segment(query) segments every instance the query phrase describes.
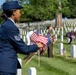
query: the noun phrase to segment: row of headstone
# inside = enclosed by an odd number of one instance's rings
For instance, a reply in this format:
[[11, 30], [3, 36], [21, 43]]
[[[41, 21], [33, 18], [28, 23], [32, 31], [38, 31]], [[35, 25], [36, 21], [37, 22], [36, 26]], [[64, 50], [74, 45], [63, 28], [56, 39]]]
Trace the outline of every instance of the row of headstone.
[[[37, 22], [33, 22], [25, 23], [21, 23], [15, 24], [19, 27], [32, 26], [39, 26], [37, 25], [41, 26], [44, 25], [42, 26], [50, 24], [53, 26], [55, 26], [55, 20], [49, 20], [51, 21], [47, 21]], [[75, 28], [76, 24], [76, 19], [65, 19], [67, 20], [62, 20], [62, 23], [67, 26], [74, 26]]]
[[[76, 58], [76, 45], [71, 45], [70, 50], [71, 58]], [[64, 55], [66, 53], [66, 49], [64, 48], [63, 43], [59, 43], [59, 53], [60, 55]]]
[[[22, 31], [24, 30], [20, 29], [20, 35], [22, 39], [23, 37], [23, 41], [26, 42], [27, 41], [26, 38], [26, 34], [29, 32], [25, 31]], [[57, 40], [57, 36], [60, 32], [60, 30], [59, 28], [58, 34], [55, 34], [56, 31], [53, 30], [53, 34], [55, 35], [55, 42]], [[44, 35], [48, 34], [47, 33], [47, 32], [46, 28], [43, 32], [41, 29], [41, 33]], [[61, 41], [63, 41], [63, 28], [61, 34], [62, 34], [60, 38]]]
[[[63, 20], [64, 28], [64, 29], [66, 32], [74, 30], [74, 29], [76, 25], [76, 19], [68, 19], [64, 21]], [[24, 28], [22, 30], [25, 28], [27, 29], [28, 28], [28, 24], [32, 26], [31, 28], [35, 27], [36, 26], [38, 26], [44, 28], [44, 26], [47, 26], [49, 24], [45, 22], [36, 22], [38, 23], [34, 22], [36, 23], [21, 23], [19, 24], [18, 22], [17, 26], [21, 25], [19, 26], [22, 26], [19, 28]], [[55, 28], [54, 33], [55, 34], [56, 32], [59, 36], [60, 28]], [[55, 22], [51, 21], [49, 21], [52, 26], [54, 27], [55, 26]], [[23, 33], [21, 30], [21, 35]], [[44, 34], [45, 34], [44, 30], [43, 33]], [[25, 26], [26, 26], [27, 27], [25, 27]], [[36, 28], [37, 28], [38, 27], [36, 27]], [[25, 34], [26, 34], [26, 33], [25, 32]]]
[[64, 26], [65, 33], [66, 32], [74, 31], [75, 29], [75, 27], [68, 27]]
[[[22, 28], [23, 29], [19, 28], [21, 36], [22, 35], [26, 35], [29, 31], [28, 32], [25, 28], [25, 30]], [[53, 29], [53, 34], [56, 34], [57, 32], [57, 36], [60, 32], [60, 28], [57, 28]], [[47, 32], [46, 28], [44, 29], [40, 29], [43, 34], [46, 34]], [[61, 34], [63, 34], [63, 26], [61, 29]], [[34, 30], [36, 30], [35, 28]]]
[[[63, 34], [63, 27], [61, 28], [57, 28], [53, 29], [53, 34], [56, 34], [57, 32], [57, 36], [60, 32], [61, 29], [61, 34]], [[25, 29], [25, 30], [22, 28], [23, 29], [19, 28], [20, 32], [20, 34], [25, 35], [30, 31], [28, 30]], [[46, 27], [45, 29], [41, 28], [43, 29], [40, 29], [43, 34], [46, 34], [47, 32]], [[34, 30], [36, 30], [35, 28]]]
[[56, 28], [52, 30], [53, 34], [55, 34], [59, 35], [59, 34], [63, 35], [64, 34], [64, 30], [62, 26], [61, 28]]
[[67, 20], [63, 22], [65, 24], [63, 25], [70, 26], [72, 27], [73, 25], [75, 28], [76, 24], [76, 18], [75, 20], [71, 19]]

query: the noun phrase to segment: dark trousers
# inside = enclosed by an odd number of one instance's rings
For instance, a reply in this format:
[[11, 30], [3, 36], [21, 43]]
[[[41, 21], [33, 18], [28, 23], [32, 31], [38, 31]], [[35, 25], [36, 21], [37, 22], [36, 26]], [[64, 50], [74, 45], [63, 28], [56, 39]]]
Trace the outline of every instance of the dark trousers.
[[47, 49], [47, 53], [48, 57], [53, 57], [53, 43], [49, 44], [49, 45]]
[[0, 72], [0, 75], [16, 75], [16, 73], [12, 73], [4, 72]]
[[72, 37], [69, 37], [70, 41], [69, 42], [70, 45], [72, 41]]

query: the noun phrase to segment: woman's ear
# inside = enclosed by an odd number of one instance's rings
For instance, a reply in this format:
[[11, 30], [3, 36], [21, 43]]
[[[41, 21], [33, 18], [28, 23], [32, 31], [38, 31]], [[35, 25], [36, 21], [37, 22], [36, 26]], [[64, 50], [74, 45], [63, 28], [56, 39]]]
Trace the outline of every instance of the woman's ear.
[[15, 16], [16, 10], [13, 11], [13, 16]]

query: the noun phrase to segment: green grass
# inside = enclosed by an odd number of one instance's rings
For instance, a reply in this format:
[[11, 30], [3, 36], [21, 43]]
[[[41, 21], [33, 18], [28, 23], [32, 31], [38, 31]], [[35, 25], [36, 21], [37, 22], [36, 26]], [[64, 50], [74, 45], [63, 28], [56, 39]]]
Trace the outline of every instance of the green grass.
[[[67, 58], [64, 54], [63, 56], [59, 55], [59, 50], [58, 45], [60, 41], [59, 39], [54, 45], [53, 48], [54, 46], [54, 57], [52, 58], [48, 58], [47, 55], [47, 51], [45, 52], [43, 56], [41, 56], [40, 62], [40, 66], [38, 62], [38, 57], [36, 54], [34, 57], [27, 65], [25, 65], [25, 61], [22, 59], [26, 56], [22, 54], [18, 54], [18, 55], [22, 60], [22, 75], [28, 75], [28, 68], [31, 67], [35, 67], [37, 71], [37, 75], [76, 75], [76, 59], [75, 58], [71, 58], [70, 55], [70, 45], [66, 44], [66, 40], [64, 40], [63, 44], [64, 42], [64, 49], [65, 47], [67, 54]], [[71, 43], [74, 44], [74, 41]]]

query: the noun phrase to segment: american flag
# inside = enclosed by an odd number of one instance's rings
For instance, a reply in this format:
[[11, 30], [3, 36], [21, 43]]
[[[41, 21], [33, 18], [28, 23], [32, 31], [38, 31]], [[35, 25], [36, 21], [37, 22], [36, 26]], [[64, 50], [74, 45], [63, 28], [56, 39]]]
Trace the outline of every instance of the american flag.
[[38, 35], [34, 32], [30, 37], [30, 39], [32, 43], [36, 43], [37, 38], [38, 40]]
[[42, 43], [44, 45], [43, 48], [39, 48], [42, 50], [45, 50], [46, 49], [46, 45], [47, 43], [48, 42], [46, 37], [42, 35], [38, 35], [34, 32], [30, 37], [31, 42], [34, 44], [38, 42]]

